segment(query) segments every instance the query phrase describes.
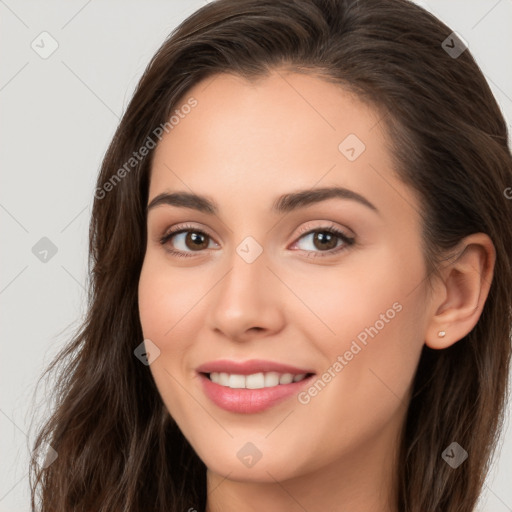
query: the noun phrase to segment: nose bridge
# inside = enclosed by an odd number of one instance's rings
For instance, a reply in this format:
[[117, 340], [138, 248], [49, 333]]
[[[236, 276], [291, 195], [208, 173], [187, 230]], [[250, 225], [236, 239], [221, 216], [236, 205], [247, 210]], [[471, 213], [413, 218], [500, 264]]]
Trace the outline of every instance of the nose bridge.
[[[279, 307], [276, 301], [278, 296], [275, 292], [274, 285], [278, 286], [278, 282], [267, 267], [269, 263], [266, 251], [253, 237], [247, 236], [234, 249], [228, 260], [229, 269], [218, 284], [217, 291], [214, 295], [210, 315], [210, 321], [214, 327], [234, 338], [242, 335], [246, 330], [256, 327], [267, 329], [275, 329], [279, 322]], [[272, 280], [276, 281], [273, 286]]]
[[246, 236], [234, 249], [229, 258], [229, 262], [230, 270], [221, 284], [222, 294], [221, 300], [236, 301], [231, 305], [241, 304], [245, 301], [255, 301], [261, 292], [260, 285], [263, 281], [267, 281], [268, 277], [264, 275], [270, 271], [267, 269], [268, 261], [263, 246], [251, 236]]

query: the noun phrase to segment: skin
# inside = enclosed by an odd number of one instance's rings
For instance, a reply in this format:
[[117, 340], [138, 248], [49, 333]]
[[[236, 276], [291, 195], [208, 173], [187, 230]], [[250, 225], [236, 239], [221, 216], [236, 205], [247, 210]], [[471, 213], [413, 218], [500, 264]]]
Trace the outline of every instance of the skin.
[[[148, 210], [148, 241], [139, 286], [139, 310], [144, 336], [158, 346], [160, 354], [149, 367], [165, 405], [207, 468], [208, 511], [323, 511], [328, 510], [397, 511], [392, 477], [399, 436], [422, 346], [443, 349], [463, 338], [477, 323], [489, 290], [494, 264], [494, 249], [488, 236], [475, 233], [461, 242], [458, 257], [442, 268], [431, 289], [427, 286], [425, 261], [421, 249], [420, 203], [416, 194], [396, 177], [378, 113], [346, 91], [315, 76], [275, 70], [267, 77], [251, 83], [238, 76], [220, 74], [196, 85], [185, 96], [197, 99], [198, 105], [163, 137], [154, 154], [148, 204], [161, 192], [186, 191], [208, 196], [219, 204], [219, 216], [164, 204]], [[246, 415], [221, 410], [203, 394], [195, 369], [200, 364], [220, 358], [239, 360], [260, 358], [312, 369], [320, 377], [367, 327], [372, 326], [397, 302], [401, 308], [307, 405], [299, 402], [295, 396], [265, 411]], [[270, 211], [277, 196], [299, 190], [337, 185], [355, 191], [373, 204], [378, 213], [352, 199], [333, 198], [284, 215]], [[310, 231], [332, 226], [356, 238], [354, 244], [337, 253], [316, 243]], [[185, 223], [209, 234], [200, 252], [179, 233], [164, 246], [158, 240], [172, 227]], [[356, 134], [367, 148], [352, 162], [337, 147], [350, 134]], [[235, 251], [247, 236], [253, 237], [264, 251], [250, 264]], [[246, 468], [236, 454], [249, 441], [263, 454], [255, 465]], [[193, 254], [182, 258], [171, 255], [165, 247]], [[337, 238], [336, 249], [344, 244]]]

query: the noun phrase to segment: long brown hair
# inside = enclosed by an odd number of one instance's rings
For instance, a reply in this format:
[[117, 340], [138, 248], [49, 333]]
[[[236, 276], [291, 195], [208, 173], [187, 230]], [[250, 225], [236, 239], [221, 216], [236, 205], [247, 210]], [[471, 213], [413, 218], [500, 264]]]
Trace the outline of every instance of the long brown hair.
[[[32, 509], [44, 512], [158, 512], [204, 510], [206, 499], [206, 469], [166, 410], [147, 366], [134, 357], [134, 350], [143, 340], [138, 312], [137, 287], [146, 247], [146, 207], [152, 152], [123, 173], [117, 173], [166, 121], [194, 83], [218, 73], [229, 72], [251, 79], [266, 76], [269, 70], [280, 68], [317, 75], [353, 92], [381, 112], [398, 176], [420, 194], [424, 251], [429, 270], [428, 281], [450, 249], [472, 232], [488, 233], [496, 248], [496, 263], [491, 289], [477, 326], [464, 338], [446, 350], [423, 349], [403, 430], [396, 477], [400, 512], [472, 512], [477, 501], [502, 427], [511, 352], [512, 256], [512, 202], [505, 193], [512, 185], [512, 161], [506, 123], [481, 71], [467, 49], [455, 58], [443, 43], [453, 31], [421, 7], [404, 0], [220, 0], [206, 5], [188, 17], [165, 41], [147, 67], [104, 158], [96, 189], [90, 228], [90, 281], [87, 317], [75, 335], [42, 375], [60, 368], [55, 387], [55, 411], [39, 431], [34, 448], [49, 444], [59, 455], [47, 468], [31, 462], [30, 475]], [[470, 454], [467, 460], [454, 471], [440, 455], [455, 440]]]

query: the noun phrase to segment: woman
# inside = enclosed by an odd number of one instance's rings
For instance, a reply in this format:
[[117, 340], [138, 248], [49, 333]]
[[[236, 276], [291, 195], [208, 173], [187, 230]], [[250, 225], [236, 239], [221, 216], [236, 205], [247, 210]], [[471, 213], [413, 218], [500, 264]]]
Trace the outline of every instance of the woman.
[[198, 10], [173, 32], [150, 62], [106, 154], [96, 188], [90, 233], [91, 289], [88, 317], [79, 333], [48, 370], [61, 365], [57, 407], [35, 442], [35, 449], [47, 442], [59, 455], [50, 465], [31, 467], [32, 507], [39, 488], [41, 511], [227, 511], [234, 510], [474, 511], [502, 424], [510, 357], [512, 208], [507, 191], [512, 183], [512, 162], [505, 121], [480, 70], [461, 40], [436, 18], [407, 0], [302, 0], [298, 1], [220, 0]]

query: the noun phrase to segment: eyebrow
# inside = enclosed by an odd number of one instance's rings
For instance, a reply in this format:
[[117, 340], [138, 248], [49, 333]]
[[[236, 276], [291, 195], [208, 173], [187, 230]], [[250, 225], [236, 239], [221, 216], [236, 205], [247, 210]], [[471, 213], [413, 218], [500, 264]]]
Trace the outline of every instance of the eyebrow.
[[[368, 200], [361, 195], [349, 189], [341, 187], [327, 187], [325, 188], [308, 189], [282, 195], [277, 198], [272, 207], [272, 212], [277, 213], [287, 213], [302, 208], [333, 198], [337, 198], [356, 201], [377, 213], [379, 213], [378, 209]], [[147, 207], [147, 212], [156, 207], [164, 204], [173, 206], [193, 209], [206, 214], [213, 215], [217, 215], [219, 211], [219, 207], [217, 203], [210, 198], [192, 193], [181, 191], [170, 193], [162, 193], [153, 198]]]

